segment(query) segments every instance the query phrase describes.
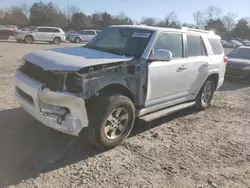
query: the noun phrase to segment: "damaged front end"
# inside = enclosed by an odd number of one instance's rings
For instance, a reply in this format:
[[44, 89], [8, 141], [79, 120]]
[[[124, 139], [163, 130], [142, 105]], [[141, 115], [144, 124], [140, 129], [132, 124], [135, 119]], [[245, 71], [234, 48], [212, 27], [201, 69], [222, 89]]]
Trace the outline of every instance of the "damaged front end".
[[[28, 62], [21, 66], [16, 73], [15, 77], [16, 82], [15, 91], [17, 97], [21, 105], [27, 112], [46, 125], [50, 127], [65, 133], [77, 136], [83, 128], [88, 126], [88, 119], [85, 104], [85, 102], [82, 97], [82, 88], [80, 84], [78, 87], [78, 82], [72, 77], [73, 73], [60, 72], [54, 71], [45, 71], [41, 68]], [[67, 88], [67, 85], [71, 87]]]
[[[140, 67], [137, 60], [133, 60], [128, 62], [117, 62], [109, 64], [97, 65], [86, 67], [77, 71], [58, 71], [44, 70], [39, 66], [26, 61], [18, 70], [16, 74], [16, 95], [18, 98], [20, 103], [25, 110], [41, 122], [50, 127], [65, 133], [77, 136], [83, 128], [88, 126], [88, 116], [85, 102], [93, 96], [98, 96], [101, 89], [114, 84], [118, 84], [123, 86], [131, 92], [133, 96], [140, 98], [140, 96], [135, 93], [142, 93], [138, 90], [144, 87], [137, 87], [144, 84], [142, 82], [145, 72], [145, 70]], [[134, 98], [136, 106], [140, 101]]]

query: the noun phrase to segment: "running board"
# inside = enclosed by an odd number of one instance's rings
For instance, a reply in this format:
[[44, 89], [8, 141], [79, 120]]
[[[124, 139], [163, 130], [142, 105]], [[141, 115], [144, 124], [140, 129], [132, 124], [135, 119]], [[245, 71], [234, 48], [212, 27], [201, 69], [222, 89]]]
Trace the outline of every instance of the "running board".
[[140, 117], [138, 118], [146, 122], [152, 121], [154, 120], [162, 117], [173, 113], [189, 107], [191, 107], [195, 105], [195, 102], [187, 102], [189, 103], [184, 103], [179, 105], [167, 108], [164, 109], [153, 113], [151, 113]]

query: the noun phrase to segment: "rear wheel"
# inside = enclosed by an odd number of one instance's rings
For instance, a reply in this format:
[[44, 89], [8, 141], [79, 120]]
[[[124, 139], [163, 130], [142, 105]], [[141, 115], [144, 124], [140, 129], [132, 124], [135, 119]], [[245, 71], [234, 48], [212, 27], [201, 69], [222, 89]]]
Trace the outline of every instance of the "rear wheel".
[[53, 40], [54, 44], [59, 45], [61, 43], [61, 39], [58, 37], [57, 37]]
[[195, 103], [196, 101], [196, 106], [197, 108], [202, 110], [208, 108], [211, 104], [213, 96], [215, 89], [215, 85], [213, 81], [209, 80], [207, 80], [202, 87], [199, 93], [196, 98]]
[[81, 41], [81, 40], [78, 36], [75, 40], [76, 43], [80, 43]]
[[26, 36], [25, 39], [25, 43], [31, 44], [31, 42], [32, 44], [34, 40], [32, 36]]
[[133, 103], [130, 99], [125, 96], [121, 95], [114, 95], [102, 98], [102, 99], [94, 103], [98, 104], [95, 108], [92, 104], [92, 108], [89, 113], [90, 126], [89, 127], [89, 140], [92, 144], [101, 149], [107, 150], [115, 147], [128, 137], [133, 127], [135, 119], [135, 108]]

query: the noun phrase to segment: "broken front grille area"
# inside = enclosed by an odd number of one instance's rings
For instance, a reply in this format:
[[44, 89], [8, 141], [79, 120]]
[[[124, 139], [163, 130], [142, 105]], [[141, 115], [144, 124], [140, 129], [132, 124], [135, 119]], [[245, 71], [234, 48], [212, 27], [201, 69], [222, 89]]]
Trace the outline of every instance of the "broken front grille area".
[[43, 68], [26, 61], [20, 68], [19, 70], [32, 79], [41, 83], [45, 84], [46, 87], [53, 91], [63, 91], [64, 81], [64, 74], [57, 74], [51, 71], [44, 71]]

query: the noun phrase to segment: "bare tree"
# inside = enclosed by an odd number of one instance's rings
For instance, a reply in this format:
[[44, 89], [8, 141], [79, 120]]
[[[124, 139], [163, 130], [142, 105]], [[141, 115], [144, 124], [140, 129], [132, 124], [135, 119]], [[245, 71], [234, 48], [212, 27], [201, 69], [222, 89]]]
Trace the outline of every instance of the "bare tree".
[[202, 29], [204, 27], [205, 19], [204, 13], [200, 11], [198, 11], [194, 13], [193, 16], [193, 17], [195, 21], [196, 26], [200, 29]]
[[165, 18], [165, 22], [167, 27], [171, 26], [172, 25], [174, 24], [172, 23], [177, 23], [178, 21], [178, 20], [177, 16], [175, 12], [172, 12], [168, 14]]
[[236, 22], [236, 17], [238, 16], [233, 13], [227, 13], [227, 15], [223, 16], [222, 20], [224, 24], [227, 31], [230, 31], [234, 29]]
[[64, 11], [67, 18], [69, 22], [71, 21], [72, 17], [75, 13], [79, 13], [80, 12], [80, 8], [79, 7], [74, 5], [70, 3], [69, 2], [65, 8], [65, 11]]
[[25, 3], [24, 3], [19, 6], [22, 11], [24, 14], [25, 15], [28, 17], [29, 17], [30, 10], [31, 6]]
[[6, 13], [2, 10], [0, 10], [0, 20], [2, 20], [5, 14]]
[[207, 9], [206, 13], [208, 21], [209, 20], [213, 20], [211, 19], [215, 20], [219, 18], [222, 13], [222, 12], [221, 8], [213, 6], [209, 6]]
[[150, 26], [155, 26], [156, 24], [156, 19], [152, 18], [143, 18], [141, 22], [141, 24], [144, 24]]

